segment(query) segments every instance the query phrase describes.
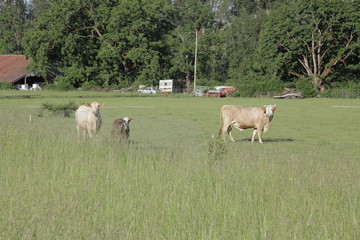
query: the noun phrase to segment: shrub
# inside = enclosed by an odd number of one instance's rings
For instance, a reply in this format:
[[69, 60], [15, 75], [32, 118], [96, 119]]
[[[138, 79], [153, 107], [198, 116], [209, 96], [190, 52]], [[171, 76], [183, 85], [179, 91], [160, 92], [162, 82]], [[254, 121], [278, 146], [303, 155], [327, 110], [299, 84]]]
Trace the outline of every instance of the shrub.
[[53, 85], [49, 86], [49, 89], [59, 90], [62, 91], [66, 91], [74, 89], [74, 88], [73, 84], [69, 81], [68, 80], [66, 77], [62, 76], [57, 76]]
[[270, 80], [258, 82], [257, 83], [255, 86], [255, 94], [258, 95], [273, 95], [276, 93], [281, 92], [284, 87], [284, 83], [277, 79], [270, 79]]
[[63, 112], [64, 116], [66, 117], [70, 117], [72, 112], [73, 112], [79, 107], [72, 101], [67, 104], [54, 104], [44, 103], [42, 104], [42, 108], [43, 110], [47, 110], [55, 114], [57, 114]]
[[208, 146], [208, 158], [210, 163], [211, 163], [222, 160], [226, 152], [226, 148], [225, 141], [220, 137], [214, 137], [209, 141]]
[[331, 84], [330, 88], [337, 89], [350, 89], [348, 90], [360, 89], [360, 82], [358, 82], [350, 80], [351, 81], [341, 82], [336, 82], [332, 84]]
[[312, 97], [316, 96], [316, 92], [313, 86], [310, 81], [306, 80], [299, 80], [295, 83], [296, 85], [297, 90], [303, 93], [305, 97]]
[[269, 79], [271, 80], [264, 81], [260, 81], [246, 82], [239, 84], [236, 85], [238, 91], [231, 96], [238, 97], [253, 97], [257, 95], [272, 95], [276, 93], [281, 92], [284, 87], [284, 83], [281, 81], [277, 79]]
[[86, 81], [88, 82], [84, 82], [81, 87], [83, 91], [84, 90], [88, 90], [93, 88], [97, 89], [98, 88], [103, 88], [94, 82], [92, 81]]
[[241, 97], [241, 93], [240, 90], [237, 89], [237, 90], [231, 93], [230, 96], [235, 97]]
[[11, 83], [3, 82], [1, 82], [0, 85], [0, 89], [7, 90], [12, 89], [13, 88]]
[[233, 95], [235, 96], [238, 97], [251, 97], [255, 94], [256, 90], [255, 84], [249, 83], [244, 83], [236, 86], [237, 90], [237, 94]]

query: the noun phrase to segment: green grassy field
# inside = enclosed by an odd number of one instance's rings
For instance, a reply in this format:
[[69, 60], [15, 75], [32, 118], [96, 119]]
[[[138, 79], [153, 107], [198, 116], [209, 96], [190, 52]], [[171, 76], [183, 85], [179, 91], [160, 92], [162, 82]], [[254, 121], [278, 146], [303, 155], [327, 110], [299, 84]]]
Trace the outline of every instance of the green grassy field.
[[[40, 96], [29, 98], [4, 98], [20, 92], [2, 91], [0, 97], [0, 239], [205, 239], [360, 239], [360, 146], [359, 138], [360, 100], [333, 99], [276, 100], [268, 98], [251, 99], [243, 98], [192, 98], [180, 96], [174, 97], [140, 97], [112, 93], [66, 92], [37, 92]], [[225, 104], [252, 106], [274, 104], [278, 106], [270, 130], [263, 135], [264, 144], [250, 142], [252, 131], [233, 131], [236, 142], [223, 142], [215, 137], [219, 127], [219, 108]], [[77, 144], [74, 116], [70, 118], [46, 113], [41, 117], [36, 116], [42, 103], [63, 104], [71, 101], [80, 104], [93, 101], [104, 102], [106, 106], [101, 109], [103, 124], [99, 138]], [[114, 119], [126, 116], [136, 118], [131, 124], [131, 143], [126, 146], [113, 144], [110, 140], [111, 123]]]

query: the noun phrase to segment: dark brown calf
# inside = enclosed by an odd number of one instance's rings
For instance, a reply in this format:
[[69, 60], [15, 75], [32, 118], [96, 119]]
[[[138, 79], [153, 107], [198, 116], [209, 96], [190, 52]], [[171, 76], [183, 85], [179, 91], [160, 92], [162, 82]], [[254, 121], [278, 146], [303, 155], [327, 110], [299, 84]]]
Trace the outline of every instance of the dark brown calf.
[[112, 125], [113, 127], [111, 133], [112, 138], [116, 140], [123, 140], [127, 141], [129, 137], [130, 133], [130, 130], [129, 125], [130, 121], [135, 120], [132, 118], [125, 117], [123, 118], [115, 119]]

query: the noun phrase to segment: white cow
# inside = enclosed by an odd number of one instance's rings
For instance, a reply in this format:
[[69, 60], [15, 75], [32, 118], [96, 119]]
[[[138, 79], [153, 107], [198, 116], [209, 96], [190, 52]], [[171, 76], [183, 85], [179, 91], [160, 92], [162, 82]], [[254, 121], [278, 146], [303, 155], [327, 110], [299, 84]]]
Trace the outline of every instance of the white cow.
[[[241, 131], [250, 128], [254, 128], [253, 133], [251, 141], [254, 142], [255, 135], [258, 134], [259, 142], [262, 143], [262, 139], [261, 138], [262, 132], [266, 132], [270, 127], [270, 123], [274, 115], [274, 111], [276, 110], [276, 105], [266, 105], [263, 107], [246, 107], [230, 105], [223, 105], [220, 111], [220, 122], [219, 137], [226, 132], [234, 143], [235, 141], [231, 133], [232, 128], [236, 128]], [[225, 141], [225, 134], [223, 137]]]
[[95, 102], [91, 103], [86, 103], [86, 104], [79, 107], [75, 112], [76, 126], [78, 137], [78, 142], [80, 138], [80, 133], [81, 129], [83, 130], [84, 134], [84, 139], [86, 135], [86, 131], [88, 133], [89, 137], [92, 137], [94, 133], [97, 136], [102, 124], [102, 120], [99, 108], [105, 105], [102, 103]]

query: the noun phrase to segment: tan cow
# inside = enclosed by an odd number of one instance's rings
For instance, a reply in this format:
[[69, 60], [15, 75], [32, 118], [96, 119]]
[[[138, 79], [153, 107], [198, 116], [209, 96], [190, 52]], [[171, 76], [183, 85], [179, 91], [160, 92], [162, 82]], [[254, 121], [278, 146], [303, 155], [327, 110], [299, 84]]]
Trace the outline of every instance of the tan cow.
[[[259, 142], [262, 143], [262, 139], [261, 137], [262, 133], [267, 131], [270, 127], [270, 123], [274, 115], [274, 111], [276, 110], [276, 105], [266, 105], [263, 107], [248, 107], [229, 105], [223, 105], [220, 111], [220, 122], [219, 137], [226, 132], [234, 143], [235, 141], [231, 133], [232, 128], [236, 128], [241, 131], [250, 128], [254, 128], [253, 133], [251, 141], [254, 142], [255, 135], [258, 134]], [[225, 134], [223, 137], [225, 141]]]

